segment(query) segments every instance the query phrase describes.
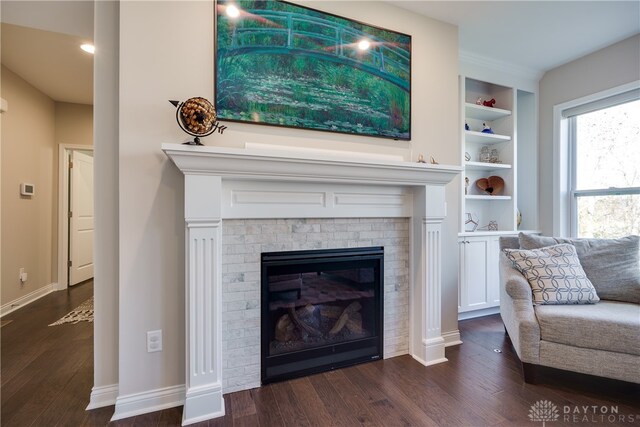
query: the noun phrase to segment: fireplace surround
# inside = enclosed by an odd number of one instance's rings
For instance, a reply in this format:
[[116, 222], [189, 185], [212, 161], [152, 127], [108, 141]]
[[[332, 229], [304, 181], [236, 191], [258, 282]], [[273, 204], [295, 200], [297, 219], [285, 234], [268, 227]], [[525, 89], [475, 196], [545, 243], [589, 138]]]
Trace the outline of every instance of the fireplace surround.
[[387, 358], [409, 353], [410, 233], [410, 222], [408, 217], [394, 218], [303, 218], [281, 219], [223, 219], [222, 226], [222, 394], [259, 387], [261, 383], [260, 320], [261, 300], [261, 253], [272, 252], [379, 246], [384, 246], [384, 286], [383, 357]]
[[185, 175], [186, 311], [186, 391], [183, 415], [183, 426], [224, 415], [222, 362], [224, 350], [222, 344], [222, 258], [233, 255], [222, 252], [223, 220], [334, 218], [409, 218], [410, 227], [409, 284], [409, 352], [413, 358], [425, 365], [444, 362], [444, 340], [440, 331], [441, 243], [442, 222], [446, 214], [445, 187], [462, 169], [457, 166], [419, 164], [391, 160], [359, 158], [353, 161], [337, 152], [299, 154], [270, 150], [206, 147], [187, 147], [175, 144], [163, 144], [163, 151]]

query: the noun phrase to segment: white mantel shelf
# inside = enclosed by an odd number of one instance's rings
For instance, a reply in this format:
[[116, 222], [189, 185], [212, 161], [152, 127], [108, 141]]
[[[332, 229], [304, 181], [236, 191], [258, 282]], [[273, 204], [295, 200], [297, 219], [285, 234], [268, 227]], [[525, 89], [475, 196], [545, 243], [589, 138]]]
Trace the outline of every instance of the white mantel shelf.
[[307, 181], [341, 183], [363, 183], [367, 184], [416, 186], [423, 185], [442, 185], [449, 182], [463, 170], [461, 166], [436, 165], [395, 161], [386, 161], [367, 159], [358, 160], [350, 159], [341, 159], [338, 154], [304, 154], [275, 152], [271, 150], [262, 150], [200, 146], [188, 146], [177, 144], [163, 144], [162, 149], [184, 174], [210, 174], [232, 179], [265, 179], [281, 181]]
[[297, 153], [282, 150], [246, 149], [163, 144], [162, 149], [184, 174], [185, 213], [186, 371], [183, 426], [225, 415], [222, 380], [222, 258], [222, 237], [223, 219], [240, 218], [330, 218], [411, 217], [409, 320], [409, 354], [423, 365], [445, 362], [444, 341], [441, 332], [441, 303], [442, 223], [446, 215], [445, 185], [462, 171], [462, 167], [413, 163], [378, 157], [329, 151]]

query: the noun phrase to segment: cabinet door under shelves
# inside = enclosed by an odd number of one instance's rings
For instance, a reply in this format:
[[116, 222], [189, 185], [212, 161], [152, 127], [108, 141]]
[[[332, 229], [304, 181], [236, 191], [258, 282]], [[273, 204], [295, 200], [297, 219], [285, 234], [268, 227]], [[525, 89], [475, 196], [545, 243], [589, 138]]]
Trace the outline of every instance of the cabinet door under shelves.
[[459, 309], [460, 313], [499, 306], [498, 254], [499, 249], [498, 236], [486, 236], [484, 237], [461, 237], [459, 241], [460, 253], [459, 298]]

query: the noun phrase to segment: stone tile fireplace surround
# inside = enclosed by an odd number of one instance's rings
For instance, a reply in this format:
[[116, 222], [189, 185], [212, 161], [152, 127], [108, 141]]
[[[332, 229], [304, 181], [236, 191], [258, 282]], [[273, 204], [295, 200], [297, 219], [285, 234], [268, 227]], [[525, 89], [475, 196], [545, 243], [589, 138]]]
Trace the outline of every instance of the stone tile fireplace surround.
[[260, 254], [264, 252], [378, 246], [384, 246], [384, 358], [408, 353], [409, 323], [409, 218], [311, 218], [305, 219], [223, 220], [222, 231], [222, 391], [227, 393], [260, 386]]
[[446, 361], [440, 327], [440, 299], [441, 225], [446, 213], [444, 186], [460, 172], [460, 167], [381, 160], [345, 160], [345, 156], [335, 152], [295, 154], [269, 150], [186, 146], [164, 143], [163, 149], [185, 176], [186, 275], [186, 393], [183, 414], [183, 426], [224, 415], [223, 393], [260, 386], [260, 253], [272, 251], [369, 246], [385, 246], [384, 358], [408, 353], [425, 366]]

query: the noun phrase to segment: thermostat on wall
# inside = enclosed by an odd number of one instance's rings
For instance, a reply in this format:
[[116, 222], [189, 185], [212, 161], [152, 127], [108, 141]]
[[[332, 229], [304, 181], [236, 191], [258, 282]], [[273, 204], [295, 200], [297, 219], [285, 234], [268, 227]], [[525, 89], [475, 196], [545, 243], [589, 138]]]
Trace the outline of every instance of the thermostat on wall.
[[21, 195], [26, 196], [30, 196], [34, 195], [34, 188], [35, 188], [33, 184], [26, 183], [22, 183], [20, 186], [20, 191]]

